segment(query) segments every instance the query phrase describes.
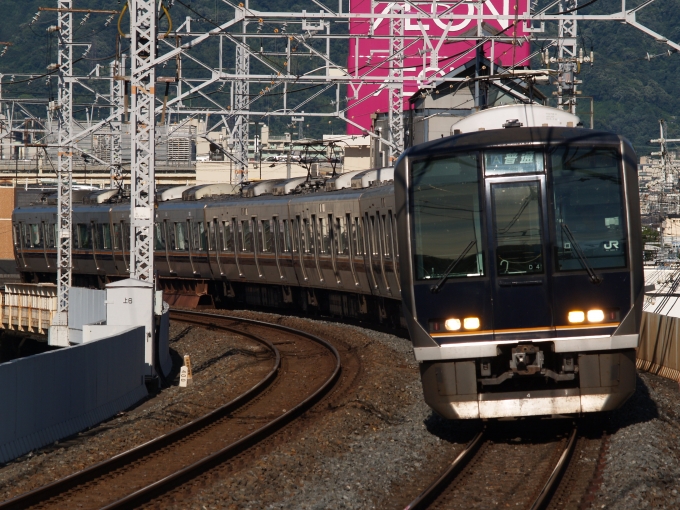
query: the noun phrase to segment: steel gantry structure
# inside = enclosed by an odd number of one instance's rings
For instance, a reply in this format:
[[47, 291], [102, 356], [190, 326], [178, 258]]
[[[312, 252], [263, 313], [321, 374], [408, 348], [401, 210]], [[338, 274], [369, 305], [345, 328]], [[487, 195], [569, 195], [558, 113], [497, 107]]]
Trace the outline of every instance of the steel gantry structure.
[[[430, 0], [405, 0], [401, 2], [371, 2], [367, 12], [345, 12], [341, 1], [336, 7], [314, 0], [319, 12], [266, 12], [251, 8], [248, 2], [236, 4], [229, 0], [219, 0], [218, 4], [231, 9], [228, 19], [218, 20], [202, 15], [195, 2], [191, 5], [175, 0], [172, 13], [183, 7], [203, 25], [212, 25], [208, 31], [192, 30], [192, 18], [168, 28], [167, 34], [158, 35], [158, 2], [153, 0], [129, 0], [130, 32], [124, 35], [130, 44], [127, 55], [130, 68], [128, 73], [124, 55], [119, 55], [106, 75], [75, 76], [73, 65], [73, 0], [57, 0], [59, 49], [57, 66], [58, 98], [51, 109], [58, 126], [59, 227], [59, 324], [67, 325], [68, 289], [71, 283], [71, 186], [74, 154], [83, 153], [78, 144], [89, 135], [110, 128], [111, 154], [108, 163], [114, 173], [121, 171], [121, 134], [127, 95], [125, 83], [129, 83], [131, 147], [131, 276], [148, 281], [153, 277], [153, 233], [155, 189], [154, 145], [157, 141], [156, 118], [166, 111], [163, 137], [187, 119], [210, 115], [215, 121], [196, 136], [205, 138], [217, 129], [225, 129], [231, 150], [224, 152], [237, 166], [238, 181], [248, 180], [248, 118], [298, 117], [309, 102], [334, 90], [336, 96], [318, 111], [305, 111], [304, 117], [336, 118], [389, 147], [392, 162], [404, 149], [404, 130], [402, 112], [406, 84], [415, 80], [406, 74], [404, 64], [408, 58], [422, 58], [421, 74], [416, 78], [420, 89], [434, 89], [444, 81], [462, 82], [464, 78], [446, 78], [447, 71], [459, 64], [481, 45], [491, 43], [515, 46], [518, 41], [517, 30], [520, 26], [526, 40], [558, 47], [563, 59], [578, 59], [576, 30], [578, 21], [615, 21], [629, 24], [676, 51], [680, 46], [637, 22], [636, 14], [650, 1], [629, 9], [622, 0], [620, 12], [599, 15], [581, 14], [577, 0], [550, 0], [523, 11], [494, 12], [488, 0], [461, 0], [444, 5]], [[348, 110], [364, 103], [373, 93], [362, 92], [369, 85], [376, 94], [387, 88], [389, 130], [379, 134], [353, 120]], [[98, 122], [91, 122], [75, 133], [73, 129], [73, 87], [77, 83], [101, 100], [98, 106], [108, 114]], [[365, 37], [386, 41], [388, 51], [349, 69], [345, 54], [330, 51], [338, 40], [353, 45]], [[174, 95], [163, 100], [156, 95], [156, 69], [174, 69]], [[473, 40], [477, 43], [455, 56], [442, 58], [444, 44]], [[82, 80], [111, 80], [108, 98], [97, 93]], [[494, 21], [506, 27], [495, 35], [482, 35], [481, 25]], [[348, 23], [363, 22], [371, 26], [369, 35], [348, 32]], [[219, 43], [219, 50], [198, 55], [193, 48]], [[545, 28], [549, 22], [560, 26], [551, 36]], [[443, 29], [435, 36], [427, 30], [435, 25]], [[382, 23], [389, 30], [381, 32], [374, 29]], [[503, 75], [493, 75], [489, 80], [504, 80]], [[478, 27], [462, 33], [460, 26]], [[568, 105], [564, 94], [560, 104]]]
[[58, 34], [58, 100], [55, 106], [58, 122], [58, 132], [57, 187], [58, 191], [57, 274], [57, 312], [55, 316], [50, 343], [54, 345], [68, 345], [68, 322], [69, 292], [72, 281], [72, 184], [73, 152], [69, 145], [72, 136], [73, 120], [72, 112], [73, 106], [73, 17], [71, 0], [58, 0], [58, 24], [55, 28]]
[[131, 132], [131, 160], [130, 277], [151, 282], [154, 276], [153, 244], [155, 211], [155, 135], [155, 67], [157, 36], [157, 0], [129, 0], [130, 12], [131, 106], [130, 128]]

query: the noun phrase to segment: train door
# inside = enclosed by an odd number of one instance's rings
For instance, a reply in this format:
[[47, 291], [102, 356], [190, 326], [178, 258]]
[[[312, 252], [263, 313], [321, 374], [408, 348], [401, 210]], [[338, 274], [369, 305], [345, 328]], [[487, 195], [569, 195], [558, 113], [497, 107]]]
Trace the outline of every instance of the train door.
[[215, 218], [211, 219], [208, 217], [209, 211], [204, 206], [203, 211], [203, 222], [204, 226], [203, 239], [207, 265], [210, 272], [211, 278], [215, 278], [222, 273], [217, 260], [219, 256], [218, 247], [218, 240], [217, 219]]
[[14, 242], [15, 250], [20, 257], [24, 268], [29, 267], [26, 263], [24, 252], [24, 222], [20, 222], [14, 226]]
[[[211, 249], [214, 254], [213, 259], [209, 261], [213, 275], [220, 274], [221, 277], [225, 275], [220, 258], [221, 251], [224, 245], [223, 238], [224, 234], [220, 235], [221, 231], [219, 220], [215, 217], [209, 224], [209, 233], [208, 248]], [[214, 266], [215, 270], [212, 270]]]
[[374, 263], [375, 253], [375, 239], [373, 236], [373, 230], [371, 227], [371, 219], [375, 220], [373, 215], [369, 217], [369, 213], [367, 211], [364, 216], [363, 235], [365, 250], [365, 267], [369, 268], [366, 273], [370, 273], [370, 279], [372, 283], [372, 289], [374, 290], [373, 294], [380, 294], [378, 280], [376, 276], [375, 269], [376, 267]]
[[491, 273], [493, 292], [494, 335], [498, 338], [510, 333], [513, 339], [530, 339], [537, 336], [545, 337], [546, 333], [553, 330], [553, 325], [548, 274], [549, 269], [547, 243], [547, 218], [545, 176], [541, 175], [529, 178], [525, 176], [486, 179], [486, 202], [490, 207], [488, 222]]

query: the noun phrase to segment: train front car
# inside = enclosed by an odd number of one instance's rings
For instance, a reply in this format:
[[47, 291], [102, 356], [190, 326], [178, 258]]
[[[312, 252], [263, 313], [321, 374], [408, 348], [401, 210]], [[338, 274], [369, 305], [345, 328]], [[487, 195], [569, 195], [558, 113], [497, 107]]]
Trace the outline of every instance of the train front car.
[[440, 415], [453, 419], [572, 415], [615, 409], [635, 392], [635, 351], [638, 343], [643, 293], [642, 255], [636, 157], [629, 142], [613, 134], [574, 128], [546, 127], [522, 127], [474, 132], [431, 142], [409, 149], [398, 163], [395, 176], [400, 248], [412, 264], [402, 264], [402, 302], [416, 357], [420, 362], [425, 401]]

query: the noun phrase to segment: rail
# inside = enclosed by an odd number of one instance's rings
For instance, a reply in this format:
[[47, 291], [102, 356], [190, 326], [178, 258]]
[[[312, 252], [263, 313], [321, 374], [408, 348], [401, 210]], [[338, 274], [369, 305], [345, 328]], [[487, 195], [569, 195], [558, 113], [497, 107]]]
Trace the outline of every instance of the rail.
[[[422, 510], [440, 503], [439, 499], [445, 498], [445, 492], [456, 484], [464, 470], [470, 466], [483, 444], [492, 442], [487, 436], [486, 430], [482, 430], [475, 435], [465, 448], [456, 458], [440, 475], [434, 482], [406, 506], [404, 510]], [[529, 508], [533, 510], [545, 510], [549, 506], [551, 499], [555, 493], [570, 462], [577, 444], [577, 426], [574, 425], [566, 445], [546, 482]]]
[[[173, 319], [230, 332], [249, 337], [265, 345], [276, 357], [274, 366], [265, 377], [245, 393], [221, 407], [163, 436], [74, 474], [0, 504], [0, 509], [26, 508], [37, 505], [45, 506], [53, 503], [58, 506], [72, 506], [64, 502], [69, 494], [77, 498], [83, 487], [96, 479], [99, 493], [106, 478], [118, 476], [116, 483], [120, 484], [121, 471], [131, 469], [153, 456], [150, 462], [158, 462], [160, 452], [173, 447], [181, 448], [207, 430], [217, 433], [223, 428], [233, 426], [232, 415], [282, 386], [272, 382], [281, 378], [281, 360], [286, 358], [272, 342], [243, 329], [244, 325], [278, 330], [308, 340], [329, 351], [334, 359], [331, 373], [313, 393], [264, 425], [226, 446], [201, 457], [196, 461], [139, 488], [121, 498], [107, 503], [103, 508], [126, 508], [138, 506], [227, 460], [251, 447], [303, 413], [313, 405], [332, 388], [340, 373], [340, 357], [338, 351], [331, 345], [314, 335], [276, 324], [270, 324], [259, 321], [203, 312], [173, 310], [170, 315]], [[289, 360], [297, 359], [297, 353], [292, 353]]]

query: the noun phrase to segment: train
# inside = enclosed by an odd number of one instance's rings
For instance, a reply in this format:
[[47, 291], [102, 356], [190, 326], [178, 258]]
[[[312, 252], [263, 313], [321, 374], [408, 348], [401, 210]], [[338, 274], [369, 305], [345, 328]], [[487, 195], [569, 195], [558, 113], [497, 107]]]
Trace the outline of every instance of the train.
[[[301, 311], [407, 328], [419, 366], [425, 401], [435, 412], [448, 419], [488, 419], [573, 416], [619, 408], [636, 390], [635, 348], [638, 344], [643, 295], [642, 244], [635, 151], [625, 137], [583, 128], [574, 114], [539, 105], [508, 105], [480, 111], [453, 124], [452, 135], [406, 149], [392, 167], [350, 172], [322, 179], [306, 177], [256, 182], [241, 186], [218, 184], [175, 187], [157, 191], [155, 215], [155, 268], [167, 302], [186, 307], [244, 305]], [[129, 276], [129, 198], [116, 189], [74, 193], [72, 247], [74, 284], [101, 288], [108, 282]], [[38, 203], [16, 209], [12, 215], [15, 256], [23, 281], [55, 282], [57, 221], [56, 198], [48, 196]]]

